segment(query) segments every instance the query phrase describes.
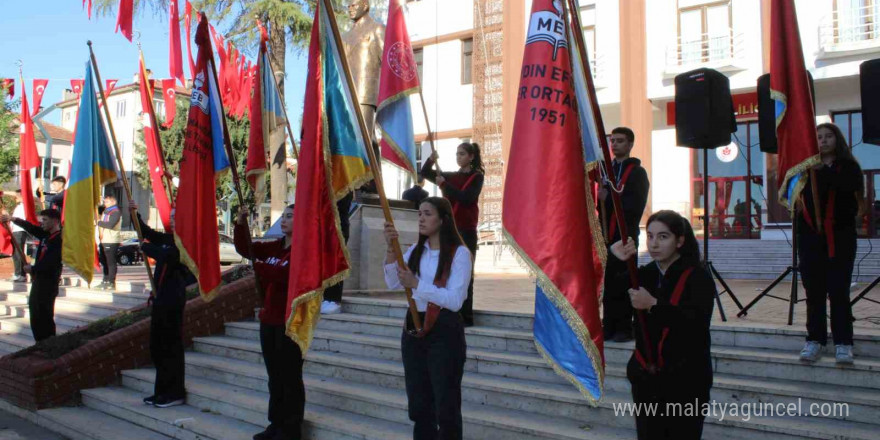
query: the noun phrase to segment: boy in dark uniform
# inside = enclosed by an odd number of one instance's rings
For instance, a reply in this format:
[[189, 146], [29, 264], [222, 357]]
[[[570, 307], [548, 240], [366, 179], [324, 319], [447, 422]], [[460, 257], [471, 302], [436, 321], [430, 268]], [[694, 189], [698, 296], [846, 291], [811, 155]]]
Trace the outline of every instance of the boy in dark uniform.
[[[640, 231], [639, 223], [646, 206], [649, 188], [648, 176], [639, 159], [630, 157], [630, 153], [634, 145], [634, 132], [626, 127], [618, 127], [612, 130], [610, 147], [614, 157], [611, 166], [620, 195], [623, 212], [623, 218], [626, 225], [628, 234], [634, 240], [637, 250]], [[632, 340], [632, 320], [633, 310], [627, 292], [628, 286], [624, 280], [614, 276], [620, 272], [626, 270], [626, 263], [616, 258], [609, 252], [606, 266], [603, 299], [603, 332], [605, 340], [612, 340], [616, 342], [624, 342]], [[616, 223], [610, 185], [606, 183], [600, 190], [598, 199], [606, 243], [610, 245], [622, 239]]]
[[30, 274], [33, 282], [28, 301], [32, 332], [35, 341], [39, 342], [56, 334], [56, 328], [54, 320], [54, 312], [55, 300], [59, 291], [59, 285], [62, 268], [61, 257], [62, 240], [61, 231], [61, 217], [60, 212], [54, 209], [47, 209], [40, 212], [38, 218], [41, 226], [37, 226], [25, 220], [5, 215], [0, 216], [0, 222], [6, 223], [10, 220], [27, 232], [40, 240], [33, 265], [23, 265], [23, 271]]

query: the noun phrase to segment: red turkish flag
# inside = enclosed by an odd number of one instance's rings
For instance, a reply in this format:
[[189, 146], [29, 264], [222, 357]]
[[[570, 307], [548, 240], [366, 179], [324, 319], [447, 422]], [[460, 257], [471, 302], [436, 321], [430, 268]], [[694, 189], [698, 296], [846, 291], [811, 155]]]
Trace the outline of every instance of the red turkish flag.
[[25, 210], [25, 219], [35, 224], [38, 224], [34, 207], [34, 194], [31, 185], [32, 178], [30, 170], [40, 166], [40, 158], [37, 151], [32, 122], [25, 87], [22, 79], [22, 102], [20, 120], [20, 164], [21, 176], [20, 183], [22, 191], [23, 203]]
[[115, 32], [121, 31], [125, 38], [127, 38], [131, 43], [133, 32], [133, 14], [134, 10], [133, 5], [133, 0], [120, 0], [118, 7], [118, 13]]
[[11, 99], [14, 97], [15, 90], [14, 85], [14, 78], [2, 78], [0, 81], [0, 89], [6, 89], [7, 97]]
[[170, 39], [169, 64], [170, 74], [172, 78], [177, 78], [184, 87], [185, 83], [183, 71], [180, 38], [179, 11], [177, 0], [170, 0], [169, 5], [169, 41]]
[[191, 33], [192, 11], [192, 6], [189, 0], [186, 0], [185, 5], [184, 19], [184, 23], [186, 35], [186, 43], [188, 55], [188, 59], [190, 71], [190, 78], [194, 78], [195, 73], [195, 63], [192, 55], [191, 44]]
[[80, 94], [81, 94], [84, 83], [84, 79], [71, 79], [70, 82], [71, 86], [71, 90], [77, 95], [77, 99], [78, 99]]
[[33, 110], [32, 114], [36, 114], [40, 108], [42, 99], [45, 92], [45, 89], [49, 81], [48, 79], [33, 79]]
[[109, 80], [105, 80], [105, 96], [109, 97], [111, 93], [115, 88], [115, 87], [119, 80], [117, 79], [107, 79]]
[[163, 123], [163, 127], [167, 128], [172, 125], [176, 114], [176, 100], [175, 98], [176, 94], [175, 85], [176, 87], [175, 78], [163, 79], [161, 83], [162, 87], [163, 95], [165, 106], [165, 122]]
[[144, 111], [143, 135], [146, 146], [149, 171], [153, 193], [160, 218], [166, 231], [171, 231], [170, 222], [170, 216], [171, 206], [168, 193], [164, 184], [165, 165], [161, 142], [158, 131], [154, 126], [158, 123], [153, 105], [153, 82], [148, 80], [142, 57], [139, 66], [139, 87], [142, 107]]

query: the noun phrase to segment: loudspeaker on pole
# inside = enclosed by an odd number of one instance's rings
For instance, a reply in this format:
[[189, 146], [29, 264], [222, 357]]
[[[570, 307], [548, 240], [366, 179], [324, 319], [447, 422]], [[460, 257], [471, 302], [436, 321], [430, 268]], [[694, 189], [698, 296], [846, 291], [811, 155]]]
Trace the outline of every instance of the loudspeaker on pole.
[[[860, 66], [860, 78], [863, 132], [863, 138], [861, 142], [880, 145], [880, 58], [863, 62]], [[851, 143], [855, 143], [859, 140], [851, 140]]]
[[687, 147], [701, 149], [711, 149], [731, 143], [731, 133], [736, 132], [736, 124], [732, 99], [730, 91], [729, 78], [714, 69], [701, 68], [675, 76], [675, 121], [677, 145]]

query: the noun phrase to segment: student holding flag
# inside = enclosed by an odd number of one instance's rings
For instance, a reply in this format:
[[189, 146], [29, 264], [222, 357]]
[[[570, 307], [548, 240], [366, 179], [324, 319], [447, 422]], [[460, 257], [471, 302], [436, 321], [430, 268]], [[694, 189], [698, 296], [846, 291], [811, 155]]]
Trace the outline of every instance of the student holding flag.
[[[474, 258], [476, 254], [478, 237], [477, 228], [479, 217], [479, 207], [478, 203], [484, 180], [484, 170], [479, 144], [465, 142], [458, 146], [456, 152], [456, 160], [460, 171], [437, 174], [432, 168], [438, 157], [436, 152], [426, 161], [422, 168], [421, 173], [427, 180], [431, 181], [439, 186], [445, 198], [450, 201], [457, 226], [461, 236]], [[473, 275], [468, 285], [468, 295], [461, 309], [461, 313], [465, 327], [474, 326], [473, 311]]]
[[[631, 383], [633, 400], [637, 404], [659, 403], [660, 408], [669, 408], [668, 404], [696, 405], [697, 413], [708, 400], [713, 378], [710, 353], [710, 323], [714, 305], [715, 283], [700, 261], [699, 247], [689, 222], [679, 214], [669, 209], [652, 214], [647, 221], [647, 245], [653, 261], [639, 268], [638, 276], [641, 288], [628, 290], [633, 309], [647, 311], [643, 328], [641, 320], [637, 320], [637, 331], [647, 333], [650, 346], [645, 345], [643, 338], [636, 338], [636, 346], [627, 366], [627, 377]], [[701, 438], [704, 416], [689, 417], [666, 414], [652, 416], [636, 415], [636, 426], [639, 440], [667, 439], [694, 440]], [[635, 240], [628, 240], [625, 246], [619, 240], [610, 247], [610, 251], [622, 262], [637, 257]], [[621, 278], [628, 278], [624, 268], [617, 276]], [[656, 359], [655, 365], [648, 364], [648, 359]]]
[[420, 339], [406, 331], [414, 326], [408, 314], [401, 344], [410, 419], [414, 422], [413, 440], [462, 439], [461, 385], [466, 354], [466, 344], [462, 319], [458, 313], [466, 299], [468, 285], [472, 277], [472, 257], [456, 228], [452, 206], [448, 200], [437, 197], [428, 197], [419, 206], [419, 239], [404, 253], [407, 268], [399, 268], [394, 252], [390, 247], [399, 234], [391, 223], [386, 223], [384, 233], [388, 247], [384, 268], [386, 284], [391, 290], [413, 289], [413, 298], [424, 323], [428, 303], [442, 307], [430, 333]]
[[[831, 303], [831, 326], [837, 364], [853, 364], [853, 330], [850, 291], [857, 244], [856, 218], [860, 207], [864, 202], [864, 186], [862, 170], [853, 155], [840, 129], [835, 124], [825, 123], [819, 125], [817, 130], [821, 163], [815, 169], [817, 197], [813, 197], [812, 174], [808, 176], [797, 210], [798, 234], [798, 251], [800, 258], [800, 267], [807, 298], [807, 341], [799, 356], [802, 361], [813, 362], [819, 359], [823, 347], [827, 342], [827, 330], [826, 297]], [[822, 215], [822, 225], [815, 217], [815, 207], [814, 200], [818, 200]]]

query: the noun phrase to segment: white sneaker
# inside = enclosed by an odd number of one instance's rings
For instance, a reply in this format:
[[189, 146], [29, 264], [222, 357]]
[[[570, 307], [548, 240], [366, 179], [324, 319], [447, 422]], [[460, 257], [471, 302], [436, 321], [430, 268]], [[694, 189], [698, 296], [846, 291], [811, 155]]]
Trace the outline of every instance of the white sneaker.
[[836, 345], [836, 362], [839, 364], [853, 364], [854, 362], [853, 349], [852, 345]]
[[337, 314], [341, 313], [341, 305], [338, 303], [330, 301], [323, 301], [321, 305], [321, 314]]
[[807, 341], [804, 347], [800, 353], [800, 360], [810, 362], [814, 362], [819, 359], [821, 355], [821, 351], [822, 347], [818, 342], [814, 341]]

